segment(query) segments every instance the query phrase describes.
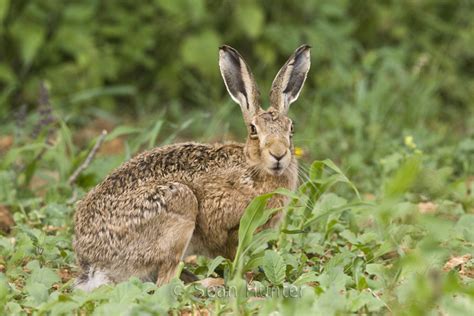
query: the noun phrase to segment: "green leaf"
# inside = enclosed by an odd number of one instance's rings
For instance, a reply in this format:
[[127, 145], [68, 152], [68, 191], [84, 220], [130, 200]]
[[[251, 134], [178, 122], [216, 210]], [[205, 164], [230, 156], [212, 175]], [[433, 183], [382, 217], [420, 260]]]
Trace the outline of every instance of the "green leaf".
[[263, 28], [264, 22], [264, 14], [259, 6], [257, 2], [240, 2], [237, 7], [236, 14], [237, 22], [240, 27], [245, 34], [252, 39], [257, 38], [261, 33]]
[[4, 19], [6, 16], [8, 12], [10, 4], [10, 0], [0, 0], [0, 24], [2, 24]]
[[361, 276], [363, 277], [360, 277], [357, 283], [357, 289], [360, 290], [368, 288], [368, 285], [365, 277]]
[[33, 306], [37, 306], [47, 300], [49, 296], [49, 291], [48, 293], [49, 288], [43, 284], [39, 283], [30, 283], [25, 286], [25, 290], [28, 294], [29, 295], [28, 299]]
[[75, 311], [81, 306], [76, 302], [71, 301], [68, 301], [64, 302], [59, 302], [50, 308], [51, 315], [75, 315], [74, 311]]
[[323, 272], [322, 274], [317, 277], [318, 282], [319, 282], [321, 287], [325, 289], [330, 289], [330, 288], [334, 289], [339, 292], [344, 289], [349, 282], [351, 282], [352, 278], [345, 274], [342, 266], [337, 266], [333, 267], [330, 267], [328, 271]]
[[20, 52], [24, 65], [29, 66], [33, 61], [39, 49], [44, 42], [44, 38], [46, 34], [44, 25], [37, 24], [27, 21], [23, 19], [18, 19], [12, 27], [11, 31], [18, 43], [20, 47]]
[[9, 287], [8, 281], [4, 274], [2, 274], [4, 273], [0, 274], [0, 305], [4, 305], [7, 302], [9, 294], [11, 290], [10, 285]]
[[223, 263], [226, 259], [221, 256], [217, 256], [219, 257], [214, 258], [212, 262], [208, 265], [208, 269], [207, 276], [209, 277], [221, 263]]
[[0, 161], [0, 167], [7, 169], [8, 169], [10, 164], [14, 162], [19, 157], [21, 157], [27, 153], [28, 153], [28, 157], [33, 156], [31, 155], [36, 155], [35, 152], [38, 152], [43, 149], [48, 149], [48, 145], [43, 142], [39, 143], [32, 143], [10, 149], [2, 158]]
[[461, 238], [469, 242], [474, 242], [474, 215], [472, 214], [466, 214], [461, 217], [456, 224], [454, 230], [456, 234], [457, 235]]
[[153, 148], [156, 144], [156, 140], [159, 134], [164, 123], [164, 120], [158, 120], [151, 131], [150, 132], [148, 136], [149, 136], [148, 148]]
[[338, 178], [338, 182], [342, 182], [348, 184], [353, 190], [356, 194], [359, 199], [360, 199], [360, 195], [357, 189], [353, 183], [347, 178], [340, 168], [335, 165], [331, 160], [327, 159], [325, 160], [323, 160], [322, 163], [327, 167], [334, 171], [338, 176], [339, 174], [340, 178]]
[[313, 180], [313, 181], [321, 178], [322, 177], [324, 164], [322, 161], [314, 161], [311, 165], [309, 175], [311, 180]]
[[[13, 171], [8, 171], [0, 170], [0, 203], [12, 204], [16, 197], [16, 189], [15, 187], [16, 183], [15, 175]], [[11, 242], [5, 238], [1, 243], [7, 243], [11, 245]]]
[[128, 315], [132, 307], [137, 304], [125, 303], [114, 303], [110, 302], [99, 306], [94, 310], [94, 315]]
[[340, 233], [340, 236], [347, 240], [349, 242], [354, 245], [359, 244], [359, 242], [355, 234], [349, 230], [346, 229]]
[[33, 271], [27, 280], [27, 284], [42, 284], [48, 289], [55, 283], [60, 282], [60, 278], [54, 271], [49, 268], [45, 267], [40, 267], [39, 262], [35, 260], [28, 263], [27, 267]]
[[245, 271], [247, 271], [255, 269], [263, 265], [264, 261], [264, 253], [260, 252], [260, 253], [253, 255], [250, 258], [246, 263], [245, 267]]
[[141, 296], [142, 292], [140, 288], [134, 283], [132, 278], [130, 281], [120, 283], [114, 287], [109, 296], [110, 302], [124, 304], [129, 304], [135, 301], [139, 297]]
[[11, 67], [7, 64], [0, 64], [0, 82], [4, 82], [9, 83], [15, 82], [16, 79], [14, 71], [12, 71]]
[[134, 86], [126, 85], [119, 85], [115, 86], [108, 86], [99, 88], [95, 88], [82, 91], [75, 94], [71, 96], [70, 101], [72, 104], [77, 103], [88, 101], [101, 97], [108, 96], [132, 96], [136, 94], [136, 89]]
[[199, 33], [186, 38], [185, 39], [181, 47], [181, 55], [184, 63], [199, 70], [204, 75], [211, 76], [216, 74], [215, 66], [218, 52], [217, 48], [219, 47], [221, 41], [217, 33], [212, 30], [205, 30]]
[[321, 214], [315, 215], [306, 220], [303, 225], [303, 229], [304, 229], [321, 220], [332, 214], [339, 213], [340, 213], [346, 210], [362, 208], [372, 208], [373, 206], [372, 204], [365, 202], [356, 202], [352, 203], [348, 203], [348, 204], [337, 207], [332, 208], [326, 211]]
[[21, 305], [13, 301], [10, 301], [5, 305], [4, 310], [6, 313], [6, 315], [20, 315], [22, 311], [22, 309]]
[[318, 280], [317, 276], [316, 276], [315, 272], [307, 272], [302, 274], [292, 283], [296, 286], [301, 286], [306, 284], [310, 282], [314, 282]]
[[282, 284], [285, 279], [285, 274], [286, 266], [282, 257], [276, 252], [271, 250], [265, 252], [263, 264], [264, 272], [269, 281], [274, 285], [278, 285]]
[[367, 291], [363, 291], [359, 292], [351, 290], [349, 295], [350, 301], [350, 305], [351, 311], [355, 313], [365, 306], [368, 310], [368, 311], [372, 312], [379, 311], [382, 307], [387, 305], [382, 301], [373, 296], [374, 295]]
[[380, 279], [383, 279], [385, 271], [386, 268], [381, 264], [377, 263], [366, 264], [366, 271], [369, 275], [373, 275]]
[[204, 15], [205, 17], [206, 11], [205, 4], [203, 0], [176, 0], [172, 1], [164, 0], [154, 0], [167, 14], [180, 19], [176, 24], [180, 24], [179, 22], [187, 23], [192, 22], [197, 22], [201, 20]]
[[421, 169], [420, 166], [421, 162], [419, 156], [414, 156], [407, 160], [395, 174], [392, 178], [389, 179], [385, 186], [385, 195], [392, 198], [397, 197], [402, 194], [407, 192], [414, 183]]
[[253, 234], [257, 228], [265, 223], [271, 213], [270, 211], [264, 212], [266, 204], [269, 198], [273, 197], [273, 192], [268, 194], [262, 195], [257, 197], [252, 200], [246, 209], [240, 221], [238, 236], [239, 242], [236, 252], [235, 258], [232, 266], [232, 270], [234, 273], [240, 262], [243, 253], [252, 242]]
[[109, 141], [114, 139], [120, 136], [124, 135], [128, 135], [142, 132], [142, 130], [141, 128], [133, 127], [125, 125], [123, 125], [116, 128], [110, 133], [106, 136], [106, 141]]

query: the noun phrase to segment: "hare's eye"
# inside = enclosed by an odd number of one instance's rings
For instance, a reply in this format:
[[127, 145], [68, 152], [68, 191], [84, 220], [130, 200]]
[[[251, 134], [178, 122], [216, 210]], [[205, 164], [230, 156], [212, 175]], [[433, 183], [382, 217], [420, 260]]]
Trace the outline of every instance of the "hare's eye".
[[257, 130], [255, 126], [256, 125], [250, 124], [250, 136], [252, 137], [256, 137], [257, 135]]
[[293, 136], [294, 132], [294, 125], [292, 122], [290, 129], [290, 136]]

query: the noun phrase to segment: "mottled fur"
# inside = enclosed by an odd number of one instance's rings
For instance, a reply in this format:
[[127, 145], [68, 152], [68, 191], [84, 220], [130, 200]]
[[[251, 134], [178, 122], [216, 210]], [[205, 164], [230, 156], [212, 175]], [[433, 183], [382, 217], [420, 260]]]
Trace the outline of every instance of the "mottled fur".
[[[124, 281], [132, 276], [165, 284], [174, 276], [179, 262], [185, 254], [220, 255], [233, 259], [237, 244], [237, 235], [240, 219], [248, 203], [256, 196], [273, 191], [278, 188], [295, 189], [297, 184], [297, 164], [293, 154], [292, 136], [292, 122], [286, 115], [286, 109], [296, 98], [286, 97], [287, 91], [299, 92], [305, 80], [291, 80], [292, 75], [306, 76], [309, 66], [309, 46], [301, 46], [283, 68], [292, 63], [304, 64], [300, 75], [282, 68], [274, 82], [272, 94], [282, 94], [277, 104], [272, 104], [266, 112], [260, 108], [258, 91], [250, 71], [240, 55], [232, 48], [223, 45], [220, 50], [220, 69], [229, 92], [241, 107], [250, 133], [245, 144], [234, 143], [214, 144], [181, 143], [162, 147], [141, 153], [118, 168], [96, 187], [78, 204], [75, 215], [75, 231], [74, 248], [82, 273], [76, 283], [79, 288], [89, 290], [103, 283]], [[283, 206], [286, 201], [284, 197], [278, 196], [269, 201], [269, 207]], [[277, 214], [265, 225], [271, 227], [277, 223], [281, 214]], [[287, 87], [296, 82], [299, 86]]]

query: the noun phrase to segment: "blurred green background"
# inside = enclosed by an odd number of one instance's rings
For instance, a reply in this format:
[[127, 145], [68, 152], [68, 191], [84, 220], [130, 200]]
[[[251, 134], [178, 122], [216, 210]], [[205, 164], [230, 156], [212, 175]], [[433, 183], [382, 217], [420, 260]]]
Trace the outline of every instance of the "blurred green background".
[[450, 150], [458, 151], [450, 163], [460, 172], [472, 167], [472, 160], [467, 167], [464, 159], [473, 149], [474, 104], [474, 3], [470, 1], [345, 1], [250, 1], [160, 0], [135, 2], [131, 1], [59, 1], [0, 0], [0, 117], [3, 124], [8, 126], [21, 108], [34, 113], [37, 108], [38, 88], [42, 80], [50, 90], [51, 102], [55, 112], [71, 126], [83, 127], [98, 118], [117, 124], [132, 121], [144, 127], [159, 119], [178, 124], [189, 122], [178, 137], [206, 141], [243, 138], [245, 130], [237, 108], [227, 95], [217, 67], [217, 47], [225, 43], [237, 48], [251, 66], [261, 88], [266, 107], [269, 87], [274, 76], [291, 52], [303, 42], [312, 45], [312, 68], [300, 99], [291, 109], [291, 115], [297, 123], [296, 144], [304, 150], [306, 159], [330, 158], [342, 164], [350, 175], [364, 177], [365, 166], [374, 164], [387, 155], [409, 135], [422, 150], [442, 150], [447, 141], [456, 142], [463, 136], [471, 136]]

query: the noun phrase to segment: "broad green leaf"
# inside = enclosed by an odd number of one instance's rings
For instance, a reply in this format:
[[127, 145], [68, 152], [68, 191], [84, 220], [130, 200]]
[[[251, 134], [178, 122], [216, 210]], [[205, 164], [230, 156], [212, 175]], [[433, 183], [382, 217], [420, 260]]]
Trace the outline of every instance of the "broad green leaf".
[[381, 311], [379, 310], [386, 305], [380, 298], [378, 300], [370, 291], [361, 291], [359, 292], [352, 290], [349, 295], [350, 301], [350, 310], [355, 313], [365, 307], [371, 312]]
[[4, 307], [4, 311], [5, 311], [7, 315], [20, 315], [22, 311], [22, 309], [21, 305], [16, 302], [12, 301], [11, 301], [7, 303], [6, 304]]
[[264, 260], [263, 261], [263, 266], [265, 275], [272, 284], [277, 285], [282, 284], [285, 279], [285, 274], [286, 266], [282, 257], [275, 251], [270, 250], [265, 252]]
[[322, 288], [327, 289], [335, 289], [336, 291], [340, 291], [344, 289], [349, 282], [351, 282], [352, 278], [345, 274], [342, 266], [331, 267], [328, 271], [323, 272], [321, 275], [317, 276], [317, 280]]
[[48, 300], [49, 294], [49, 287], [48, 287], [41, 283], [36, 283], [32, 282], [34, 283], [29, 283], [25, 286], [25, 290], [28, 294], [28, 298], [27, 300], [31, 306], [36, 306]]
[[132, 307], [137, 304], [129, 303], [122, 303], [110, 302], [98, 306], [94, 311], [93, 315], [101, 316], [112, 315], [128, 315]]
[[264, 262], [264, 253], [259, 253], [259, 254], [252, 256], [246, 263], [245, 267], [245, 271], [250, 271], [259, 267], [260, 266], [262, 266]]
[[314, 282], [318, 280], [316, 273], [312, 272], [306, 272], [299, 276], [299, 277], [292, 283], [297, 286], [301, 286], [311, 282]]
[[49, 268], [45, 267], [40, 267], [39, 263], [35, 260], [28, 263], [27, 267], [32, 270], [31, 274], [27, 280], [27, 284], [42, 284], [48, 289], [55, 283], [60, 282], [60, 278], [54, 271]]
[[340, 236], [347, 240], [349, 242], [354, 245], [358, 244], [359, 242], [355, 234], [349, 230], [346, 229], [340, 233]]
[[239, 242], [234, 261], [233, 266], [233, 271], [237, 268], [239, 261], [242, 259], [241, 256], [244, 251], [252, 241], [253, 234], [257, 228], [266, 222], [271, 212], [265, 212], [266, 203], [273, 195], [272, 193], [263, 195], [257, 197], [252, 200], [246, 209], [240, 221], [238, 236]]
[[124, 304], [129, 304], [135, 302], [137, 298], [141, 297], [142, 291], [135, 284], [130, 281], [126, 281], [119, 284], [114, 287], [109, 296], [110, 302]]
[[80, 306], [77, 302], [70, 301], [67, 301], [63, 302], [59, 302], [53, 305], [48, 311], [50, 311], [52, 316], [57, 315], [73, 315], [74, 313]]
[[474, 215], [472, 214], [466, 214], [461, 217], [456, 224], [454, 228], [454, 231], [456, 235], [471, 243], [474, 242]]
[[384, 265], [377, 263], [371, 263], [366, 265], [366, 271], [369, 275], [373, 275], [380, 279], [383, 279], [386, 268], [385, 269]]
[[208, 269], [207, 276], [209, 277], [221, 263], [223, 263], [226, 259], [221, 256], [217, 256], [219, 257], [214, 258], [210, 264], [208, 265]]

